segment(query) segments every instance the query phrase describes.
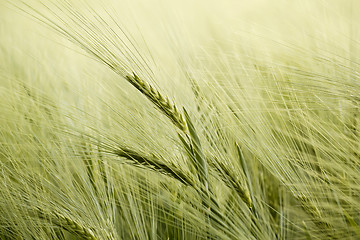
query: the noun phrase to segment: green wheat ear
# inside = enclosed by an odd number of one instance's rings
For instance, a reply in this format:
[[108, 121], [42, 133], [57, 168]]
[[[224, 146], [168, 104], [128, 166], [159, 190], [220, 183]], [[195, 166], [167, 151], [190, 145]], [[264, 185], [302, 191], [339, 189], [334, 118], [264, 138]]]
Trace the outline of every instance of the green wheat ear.
[[73, 220], [61, 214], [56, 212], [52, 212], [48, 214], [45, 214], [45, 213], [41, 208], [37, 207], [37, 214], [40, 218], [50, 222], [63, 229], [67, 231], [76, 235], [82, 239], [91, 240], [96, 240], [100, 239], [96, 237], [93, 231], [89, 228], [82, 225], [76, 221]]
[[185, 117], [186, 124], [188, 128], [188, 133], [186, 132], [184, 133], [188, 140], [185, 140], [181, 133], [178, 133], [178, 136], [184, 147], [193, 168], [196, 172], [198, 179], [205, 189], [206, 192], [209, 192], [210, 188], [208, 180], [208, 166], [200, 141], [190, 117], [185, 108], [183, 108]]
[[133, 76], [126, 75], [128, 76], [124, 77], [137, 89], [143, 94], [159, 108], [180, 130], [185, 131], [187, 130], [186, 124], [182, 115], [178, 110], [175, 104], [170, 101], [167, 96], [163, 96], [162, 94], [149, 84], [146, 82], [142, 80], [134, 73], [133, 72]]
[[[240, 147], [238, 144], [239, 143], [236, 143], [236, 147], [238, 155], [241, 165], [243, 171], [247, 181], [247, 184], [249, 191], [246, 190], [241, 188], [242, 191], [240, 191], [243, 201], [251, 208], [253, 208], [253, 202], [251, 198], [251, 196], [254, 196], [251, 178], [250, 173], [245, 160], [244, 156]], [[249, 192], [250, 190], [250, 194]]]
[[114, 154], [120, 157], [122, 157], [130, 161], [134, 166], [141, 166], [153, 170], [158, 173], [163, 174], [177, 180], [183, 184], [194, 187], [195, 183], [185, 172], [178, 168], [169, 164], [162, 162], [156, 158], [152, 156], [147, 156], [143, 154], [128, 148], [122, 147], [114, 151]]
[[200, 181], [203, 185], [207, 191], [211, 190], [210, 189], [210, 188], [208, 180], [208, 165], [198, 136], [194, 126], [190, 118], [190, 117], [185, 108], [183, 108], [186, 123], [188, 127], [190, 145], [186, 144], [186, 143], [182, 137], [181, 140], [183, 143], [191, 159], [194, 166], [198, 173], [198, 176]]

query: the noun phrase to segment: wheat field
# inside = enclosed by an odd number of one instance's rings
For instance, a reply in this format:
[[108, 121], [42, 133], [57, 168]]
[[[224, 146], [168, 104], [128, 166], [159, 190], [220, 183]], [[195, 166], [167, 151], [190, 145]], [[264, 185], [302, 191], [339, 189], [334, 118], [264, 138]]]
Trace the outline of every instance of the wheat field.
[[0, 239], [60, 239], [64, 240], [81, 239], [104, 240], [131, 239], [184, 239], [254, 239], [360, 239], [360, 43], [360, 2], [355, 0], [226, 0], [222, 1], [104, 0], [0, 0]]

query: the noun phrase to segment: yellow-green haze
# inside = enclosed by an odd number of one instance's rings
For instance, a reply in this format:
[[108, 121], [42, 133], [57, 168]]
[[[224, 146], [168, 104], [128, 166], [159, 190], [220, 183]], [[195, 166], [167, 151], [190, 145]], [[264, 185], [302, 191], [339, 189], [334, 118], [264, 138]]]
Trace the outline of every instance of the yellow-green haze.
[[360, 21], [360, 2], [355, 0], [240, 0], [211, 1], [115, 0], [0, 0], [0, 239], [165, 239], [360, 239], [360, 233]]

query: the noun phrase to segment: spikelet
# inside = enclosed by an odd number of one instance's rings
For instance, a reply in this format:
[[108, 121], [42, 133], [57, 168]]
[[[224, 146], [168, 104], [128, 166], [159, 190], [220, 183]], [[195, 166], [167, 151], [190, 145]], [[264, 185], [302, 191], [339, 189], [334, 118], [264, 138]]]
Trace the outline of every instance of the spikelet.
[[153, 87], [146, 82], [142, 80], [134, 73], [133, 72], [133, 76], [126, 76], [126, 79], [137, 89], [143, 94], [151, 101], [182, 131], [186, 132], [187, 128], [183, 115], [179, 112], [175, 104], [170, 101], [166, 95], [165, 98], [162, 94]]

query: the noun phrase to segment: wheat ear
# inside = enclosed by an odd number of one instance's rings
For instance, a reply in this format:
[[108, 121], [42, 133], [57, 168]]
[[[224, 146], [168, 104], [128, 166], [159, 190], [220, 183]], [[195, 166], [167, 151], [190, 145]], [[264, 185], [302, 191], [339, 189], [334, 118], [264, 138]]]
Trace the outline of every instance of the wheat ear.
[[299, 201], [300, 201], [302, 209], [309, 215], [312, 217], [313, 223], [322, 229], [327, 229], [331, 228], [331, 226], [328, 222], [324, 221], [320, 211], [311, 201], [308, 197], [303, 194], [301, 194], [297, 196], [294, 197]]
[[211, 164], [212, 168], [217, 171], [223, 181], [229, 188], [234, 190], [239, 196], [244, 203], [250, 208], [254, 207], [253, 206], [249, 191], [239, 183], [239, 182], [236, 178], [234, 173], [227, 166], [221, 162], [217, 161], [216, 164]]
[[165, 97], [158, 91], [156, 89], [146, 82], [142, 80], [141, 80], [134, 72], [132, 77], [128, 75], [125, 77], [130, 83], [150, 100], [169, 118], [180, 130], [185, 131], [186, 131], [186, 124], [183, 116], [178, 110], [175, 104], [170, 101], [165, 95]]
[[59, 227], [71, 233], [75, 234], [83, 239], [90, 240], [96, 240], [98, 239], [95, 235], [93, 231], [91, 229], [81, 225], [81, 224], [61, 214], [56, 212], [52, 212], [49, 214], [45, 214], [43, 210], [39, 208], [37, 208], [38, 212], [38, 216], [43, 219], [45, 219], [49, 221]]
[[130, 149], [129, 149], [122, 147], [122, 148], [114, 151], [114, 155], [115, 154], [120, 157], [123, 157], [138, 165], [147, 167], [148, 168], [155, 170], [158, 172], [171, 177], [175, 179], [188, 186], [193, 186], [194, 188], [195, 184], [194, 181], [184, 173], [176, 168], [172, 166], [166, 164], [153, 157], [146, 156]]

